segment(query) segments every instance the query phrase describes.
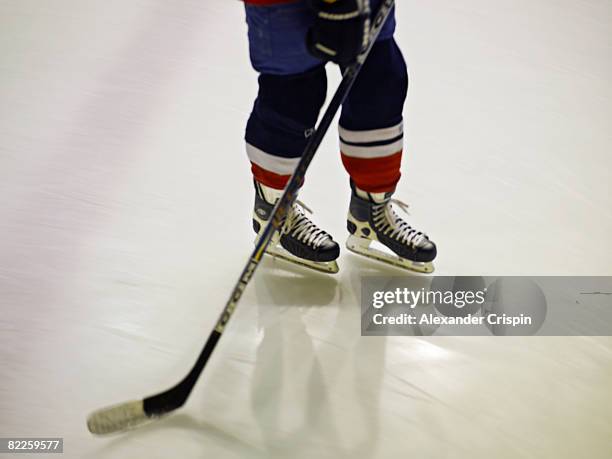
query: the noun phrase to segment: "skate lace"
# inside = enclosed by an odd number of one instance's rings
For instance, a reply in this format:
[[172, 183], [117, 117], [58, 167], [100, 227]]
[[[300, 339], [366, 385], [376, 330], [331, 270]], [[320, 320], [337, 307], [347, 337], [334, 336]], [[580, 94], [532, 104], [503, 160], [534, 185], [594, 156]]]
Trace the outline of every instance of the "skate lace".
[[288, 215], [284, 226], [281, 233], [290, 235], [298, 240], [316, 248], [332, 238], [330, 235], [320, 228], [308, 218], [304, 211], [310, 214], [314, 213], [302, 202], [297, 200]]
[[390, 199], [382, 203], [373, 205], [372, 211], [373, 213], [373, 221], [377, 228], [385, 234], [400, 242], [410, 244], [418, 248], [428, 241], [428, 235], [413, 228], [397, 214], [393, 208], [392, 204], [396, 205], [408, 215], [410, 215], [408, 211], [409, 205], [397, 199]]

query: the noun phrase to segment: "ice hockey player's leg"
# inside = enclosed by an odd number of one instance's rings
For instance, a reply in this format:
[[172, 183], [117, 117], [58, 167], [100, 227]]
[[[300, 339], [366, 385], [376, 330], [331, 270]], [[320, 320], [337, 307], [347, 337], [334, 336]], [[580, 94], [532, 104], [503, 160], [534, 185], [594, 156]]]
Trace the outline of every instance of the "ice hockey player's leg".
[[327, 80], [324, 66], [318, 66], [301, 74], [280, 75], [261, 74], [258, 79], [259, 86], [258, 95], [247, 124], [245, 135], [247, 153], [252, 166], [252, 171], [255, 178], [266, 185], [278, 189], [283, 189], [296, 166], [306, 146], [309, 135], [315, 125], [321, 108], [325, 100], [327, 88]]
[[[326, 93], [326, 79], [324, 67], [320, 66], [300, 74], [290, 75], [260, 75], [258, 97], [248, 123], [245, 136], [247, 151], [252, 167], [256, 191], [253, 225], [258, 234], [266, 223], [276, 202], [280, 197], [307, 143], [309, 132], [314, 126]], [[334, 273], [338, 271], [336, 260], [339, 254], [339, 248], [329, 235], [312, 223], [305, 213], [303, 205], [296, 203], [291, 209], [281, 232], [266, 251], [270, 254], [323, 272]]]
[[[413, 228], [397, 214], [393, 207], [393, 203], [405, 210], [407, 206], [400, 201], [392, 199], [392, 193], [371, 193], [358, 189], [352, 184], [352, 194], [347, 224], [350, 235], [347, 241], [347, 248], [355, 253], [400, 267], [426, 273], [433, 272], [433, 266], [431, 262], [435, 259], [437, 251], [434, 243], [430, 241], [427, 235]], [[396, 256], [372, 247], [372, 241], [378, 241], [391, 250]]]
[[[302, 154], [315, 125], [327, 93], [327, 81], [324, 62], [310, 55], [306, 47], [306, 34], [315, 17], [311, 8], [304, 2], [283, 2], [270, 6], [246, 5], [251, 61], [253, 66], [259, 73], [259, 91], [245, 132], [246, 148], [255, 181], [256, 192], [253, 225], [258, 234], [267, 222], [274, 205], [282, 193]], [[270, 246], [267, 252], [293, 262], [326, 272], [337, 272], [338, 268], [335, 261], [338, 256], [339, 248], [329, 235], [312, 223], [304, 212], [305, 207], [297, 202], [290, 211], [281, 231]]]
[[[398, 266], [423, 272], [433, 272], [432, 262], [436, 255], [436, 247], [424, 234], [412, 228], [394, 212], [392, 203], [401, 204], [391, 198], [401, 177], [400, 170], [403, 151], [403, 120], [402, 113], [408, 86], [407, 69], [402, 55], [393, 38], [376, 43], [344, 106], [340, 122], [340, 141], [343, 164], [351, 176], [352, 194], [348, 223], [350, 236], [346, 246], [354, 252]], [[378, 241], [391, 250], [392, 254], [372, 248], [372, 241]]]
[[[330, 273], [338, 273], [338, 267], [336, 260], [339, 255], [339, 247], [329, 234], [321, 229], [309, 219], [305, 212], [309, 210], [298, 200], [293, 206], [289, 213], [280, 233], [275, 235], [267, 250], [268, 254], [320, 271]], [[253, 219], [254, 230], [258, 235], [267, 223], [269, 219], [276, 201], [280, 198], [282, 191], [263, 185], [255, 180], [255, 201]]]

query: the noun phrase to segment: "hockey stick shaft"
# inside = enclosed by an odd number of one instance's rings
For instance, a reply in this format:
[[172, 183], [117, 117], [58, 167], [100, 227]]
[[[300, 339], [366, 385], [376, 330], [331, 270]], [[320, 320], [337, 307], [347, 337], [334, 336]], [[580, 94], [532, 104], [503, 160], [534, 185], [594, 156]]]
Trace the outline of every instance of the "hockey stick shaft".
[[355, 63], [345, 69], [342, 80], [316, 129], [310, 137], [302, 156], [283, 193], [276, 205], [267, 224], [263, 230], [248, 261], [200, 355], [187, 376], [175, 386], [168, 390], [140, 401], [128, 402], [94, 412], [88, 419], [88, 429], [95, 434], [106, 434], [120, 431], [140, 425], [151, 419], [167, 414], [180, 407], [185, 403], [215, 348], [238, 304], [246, 287], [252, 278], [275, 232], [280, 230], [289, 210], [295, 201], [307, 170], [340, 107], [348, 95], [380, 32], [395, 4], [395, 0], [384, 0], [373, 20], [368, 44], [358, 57]]

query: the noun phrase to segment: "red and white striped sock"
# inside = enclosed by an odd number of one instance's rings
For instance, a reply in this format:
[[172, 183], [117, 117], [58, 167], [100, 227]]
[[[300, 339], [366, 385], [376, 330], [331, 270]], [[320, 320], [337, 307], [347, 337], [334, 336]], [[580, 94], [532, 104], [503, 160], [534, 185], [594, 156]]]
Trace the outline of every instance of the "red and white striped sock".
[[401, 176], [400, 171], [403, 147], [403, 122], [394, 126], [382, 129], [355, 131], [346, 129], [341, 126], [339, 129], [341, 154], [343, 164], [355, 184], [360, 189], [372, 193], [381, 193], [393, 191]]

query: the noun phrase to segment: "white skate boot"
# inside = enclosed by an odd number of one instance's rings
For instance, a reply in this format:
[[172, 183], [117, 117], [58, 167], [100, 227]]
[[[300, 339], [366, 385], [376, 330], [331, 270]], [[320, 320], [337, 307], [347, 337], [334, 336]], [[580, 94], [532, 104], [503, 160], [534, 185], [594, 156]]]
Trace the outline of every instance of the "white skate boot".
[[[414, 229], [398, 216], [391, 205], [396, 204], [405, 211], [408, 207], [400, 201], [392, 199], [392, 193], [369, 193], [361, 190], [351, 184], [353, 192], [348, 216], [347, 227], [351, 234], [348, 239], [346, 245], [348, 249], [357, 254], [393, 265], [398, 267], [424, 273], [431, 273], [434, 269], [432, 262], [435, 258], [437, 253], [436, 245], [425, 234]], [[371, 247], [372, 241], [378, 241], [391, 250], [393, 254]]]
[[[310, 211], [298, 200], [289, 211], [285, 222], [280, 232], [275, 234], [265, 252], [271, 255], [283, 259], [289, 262], [307, 267], [322, 272], [335, 274], [339, 270], [336, 260], [339, 255], [339, 246], [330, 235], [321, 229], [306, 216], [305, 211]], [[256, 192], [253, 219], [253, 227], [258, 236], [268, 222], [275, 204], [282, 194], [282, 190], [273, 189], [255, 181]]]

